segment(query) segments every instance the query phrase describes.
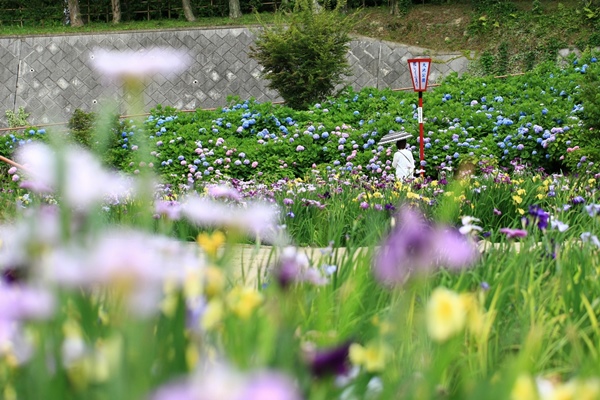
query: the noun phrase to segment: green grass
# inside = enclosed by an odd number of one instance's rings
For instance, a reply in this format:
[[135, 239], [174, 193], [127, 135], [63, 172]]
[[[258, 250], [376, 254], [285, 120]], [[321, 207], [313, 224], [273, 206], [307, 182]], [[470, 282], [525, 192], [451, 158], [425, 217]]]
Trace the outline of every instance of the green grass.
[[0, 36], [46, 35], [77, 34], [111, 32], [133, 31], [156, 30], [177, 30], [194, 29], [214, 27], [251, 26], [260, 24], [259, 20], [268, 23], [272, 22], [276, 15], [272, 13], [262, 13], [260, 14], [245, 14], [240, 18], [235, 20], [225, 17], [209, 17], [199, 18], [194, 22], [190, 22], [183, 20], [170, 20], [166, 19], [162, 20], [136, 21], [125, 22], [118, 24], [94, 22], [86, 24], [80, 28], [75, 28], [64, 25], [38, 26], [15, 26], [0, 25]]

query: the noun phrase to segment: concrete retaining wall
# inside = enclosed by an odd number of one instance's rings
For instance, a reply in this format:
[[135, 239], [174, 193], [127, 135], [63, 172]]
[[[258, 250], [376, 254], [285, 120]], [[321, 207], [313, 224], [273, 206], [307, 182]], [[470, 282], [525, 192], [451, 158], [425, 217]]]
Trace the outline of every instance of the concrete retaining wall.
[[[166, 79], [160, 76], [149, 84], [146, 93], [147, 110], [160, 103], [182, 109], [209, 108], [225, 106], [228, 95], [235, 95], [243, 99], [255, 98], [259, 101], [281, 101], [277, 93], [266, 88], [267, 82], [260, 78], [261, 68], [256, 61], [248, 57], [249, 48], [254, 42], [257, 30], [245, 28], [150, 31], [79, 35], [15, 37], [0, 37], [0, 127], [8, 126], [3, 112], [23, 107], [30, 114], [29, 122], [35, 124], [67, 122], [76, 107], [88, 111], [95, 111], [111, 99], [118, 99], [121, 93], [120, 88], [107, 86], [90, 67], [89, 62], [96, 48], [136, 50], [153, 47], [171, 47], [187, 51], [194, 61], [189, 69], [175, 78]], [[348, 57], [354, 73], [347, 82], [356, 90], [366, 87], [389, 88], [412, 87], [406, 59], [427, 55], [434, 59], [430, 76], [431, 83], [453, 71], [461, 73], [466, 70], [469, 60], [461, 54], [437, 54], [424, 49], [358, 37], [351, 42]]]

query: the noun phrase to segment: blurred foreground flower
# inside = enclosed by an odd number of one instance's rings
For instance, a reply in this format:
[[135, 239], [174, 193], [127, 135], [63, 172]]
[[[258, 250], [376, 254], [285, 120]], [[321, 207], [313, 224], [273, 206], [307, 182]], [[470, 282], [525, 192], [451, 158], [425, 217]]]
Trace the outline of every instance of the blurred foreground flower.
[[240, 318], [246, 320], [251, 316], [255, 309], [261, 305], [264, 299], [263, 295], [252, 287], [235, 286], [228, 294], [226, 298], [227, 304], [231, 311]]
[[93, 244], [81, 245], [72, 244], [68, 246], [55, 249], [44, 258], [41, 271], [44, 277], [61, 286], [69, 288], [86, 288], [90, 290], [99, 286], [110, 289], [115, 293], [125, 297], [131, 310], [137, 315], [144, 316], [158, 310], [159, 303], [163, 295], [163, 287], [166, 280], [182, 287], [187, 272], [190, 268], [201, 269], [204, 265], [202, 260], [191, 247], [177, 240], [126, 229], [111, 229], [104, 232], [94, 240]]
[[20, 185], [38, 193], [47, 193], [59, 190], [68, 205], [81, 208], [85, 210], [108, 196], [115, 198], [123, 198], [134, 193], [133, 180], [102, 168], [100, 161], [85, 149], [75, 146], [67, 146], [58, 152], [54, 150], [48, 145], [40, 143], [29, 143], [18, 150], [17, 160], [27, 167], [26, 178]]
[[516, 380], [512, 389], [510, 399], [513, 400], [535, 400], [539, 399], [536, 385], [532, 377], [527, 374], [521, 374]]
[[183, 71], [189, 64], [191, 58], [183, 51], [167, 48], [152, 48], [154, 49], [136, 51], [130, 50], [119, 51], [115, 50], [96, 49], [92, 51], [91, 63], [92, 67], [100, 73], [109, 78], [115, 79], [144, 78], [159, 74], [166, 76], [176, 74]]
[[373, 341], [364, 346], [354, 343], [350, 346], [349, 353], [349, 357], [353, 364], [364, 367], [367, 372], [371, 373], [380, 372], [385, 369], [386, 361], [392, 353], [392, 349], [380, 341]]
[[284, 248], [280, 257], [272, 271], [276, 280], [283, 289], [295, 283], [302, 282], [309, 282], [315, 285], [324, 285], [329, 281], [320, 270], [310, 266], [310, 262], [306, 254], [301, 253], [294, 247], [289, 246]]
[[351, 341], [338, 346], [326, 349], [316, 349], [307, 345], [304, 349], [306, 358], [309, 364], [312, 374], [317, 377], [323, 377], [329, 375], [336, 375], [341, 376], [345, 375], [350, 371], [349, 352]]
[[[536, 380], [537, 392], [539, 396], [533, 397], [534, 399], [545, 400], [594, 400], [599, 398], [600, 394], [600, 380], [597, 378], [586, 378], [588, 379], [574, 378], [565, 382], [557, 382], [539, 377]], [[527, 399], [524, 397], [515, 397], [517, 386], [516, 384], [513, 390], [513, 400]]]
[[426, 221], [420, 213], [407, 206], [403, 206], [397, 214], [398, 223], [383, 243], [381, 248], [374, 261], [374, 274], [379, 281], [386, 284], [402, 284], [412, 272], [426, 273], [437, 267], [447, 267], [451, 269], [458, 269], [467, 267], [473, 264], [479, 257], [479, 251], [472, 241], [453, 228], [432, 224]]
[[55, 302], [53, 297], [50, 292], [45, 289], [37, 289], [32, 287], [21, 285], [11, 285], [0, 282], [0, 325], [12, 321], [17, 321], [31, 319], [44, 319], [48, 318], [53, 314]]
[[0, 359], [10, 365], [19, 365], [30, 359], [34, 350], [34, 343], [24, 330], [21, 323], [28, 320], [43, 320], [51, 317], [55, 310], [55, 299], [49, 291], [19, 284], [7, 284], [0, 281]]
[[276, 207], [268, 204], [256, 202], [238, 205], [229, 204], [225, 204], [212, 200], [195, 196], [191, 196], [182, 201], [182, 215], [197, 225], [202, 226], [236, 229], [243, 233], [251, 235], [257, 235], [264, 239], [271, 240], [275, 240], [277, 233], [277, 219], [278, 211]]
[[301, 400], [302, 398], [297, 387], [291, 379], [281, 373], [273, 371], [258, 371], [246, 374], [221, 366], [214, 366], [205, 371], [200, 371], [194, 375], [181, 381], [168, 384], [158, 389], [149, 399], [154, 400]]
[[467, 314], [465, 303], [459, 294], [443, 287], [437, 287], [432, 293], [427, 305], [426, 320], [428, 332], [431, 338], [436, 341], [442, 342], [459, 332], [465, 327]]
[[43, 206], [36, 209], [27, 210], [24, 218], [12, 224], [0, 226], [0, 270], [3, 276], [9, 279], [21, 280], [28, 277], [32, 265], [49, 250], [57, 247], [60, 242], [60, 224], [58, 208], [54, 206]]
[[209, 195], [214, 198], [218, 198], [227, 199], [235, 201], [242, 201], [242, 195], [236, 188], [230, 187], [223, 185], [210, 185], [207, 189]]

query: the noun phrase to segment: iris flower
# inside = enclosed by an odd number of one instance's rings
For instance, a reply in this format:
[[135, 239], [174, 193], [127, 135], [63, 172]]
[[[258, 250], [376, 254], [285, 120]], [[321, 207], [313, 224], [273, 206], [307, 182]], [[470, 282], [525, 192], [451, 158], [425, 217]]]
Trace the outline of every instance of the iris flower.
[[427, 222], [419, 212], [407, 206], [403, 206], [396, 217], [397, 223], [392, 231], [384, 241], [374, 261], [374, 274], [379, 281], [386, 284], [402, 284], [412, 272], [429, 272], [437, 267], [446, 267], [452, 269], [461, 269], [471, 265], [479, 258], [479, 253], [474, 243], [455, 229]]
[[502, 228], [498, 231], [501, 233], [506, 234], [507, 238], [509, 239], [526, 237], [527, 235], [527, 230], [517, 229], [506, 228]]
[[190, 61], [189, 56], [184, 52], [180, 50], [165, 48], [152, 48], [154, 49], [136, 51], [130, 50], [118, 51], [120, 50], [113, 50], [97, 49], [92, 51], [91, 60], [92, 67], [97, 71], [108, 78], [115, 79], [143, 78], [153, 76], [158, 74], [167, 76], [181, 72], [186, 68]]
[[49, 191], [56, 191], [61, 186], [61, 194], [66, 202], [70, 205], [84, 210], [101, 201], [107, 196], [119, 198], [123, 198], [135, 191], [130, 180], [128, 180], [123, 176], [103, 168], [100, 162], [90, 152], [75, 146], [68, 146], [59, 152], [54, 151], [50, 146], [40, 143], [30, 143], [19, 149], [17, 156], [18, 161], [27, 167], [27, 182], [22, 183], [22, 187], [27, 187], [36, 192], [45, 193]]

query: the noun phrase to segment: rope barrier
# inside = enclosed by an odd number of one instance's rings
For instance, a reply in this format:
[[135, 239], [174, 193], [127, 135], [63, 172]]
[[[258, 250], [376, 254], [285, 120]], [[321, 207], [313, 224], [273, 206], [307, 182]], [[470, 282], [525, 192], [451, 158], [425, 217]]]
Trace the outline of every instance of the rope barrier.
[[25, 171], [28, 171], [27, 168], [16, 162], [5, 157], [0, 155], [0, 161], [2, 161], [8, 164]]

